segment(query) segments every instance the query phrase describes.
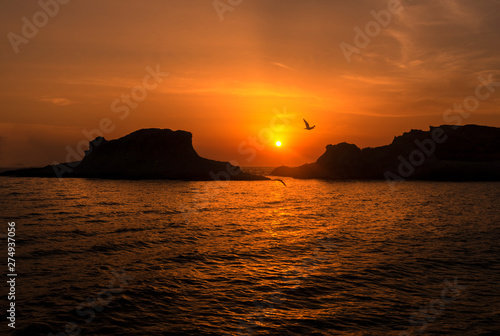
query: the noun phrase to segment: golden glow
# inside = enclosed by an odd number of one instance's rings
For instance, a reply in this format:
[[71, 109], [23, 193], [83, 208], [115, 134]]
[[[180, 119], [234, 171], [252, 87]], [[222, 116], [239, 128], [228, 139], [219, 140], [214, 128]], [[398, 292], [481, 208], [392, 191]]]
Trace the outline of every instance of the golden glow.
[[281, 141], [277, 141], [276, 144], [277, 147], [280, 147], [282, 145]]
[[[470, 96], [480, 82], [473, 73], [500, 68], [499, 45], [491, 44], [491, 32], [500, 30], [500, 15], [493, 4], [459, 1], [425, 2], [393, 17], [390, 27], [371, 40], [369, 48], [358, 54], [339, 47], [340, 41], [355, 47], [356, 32], [350, 28], [373, 19], [360, 17], [360, 13], [383, 10], [366, 0], [347, 7], [340, 1], [297, 1], [285, 6], [281, 2], [256, 0], [251, 5], [224, 12], [225, 24], [219, 24], [219, 15], [213, 6], [196, 6], [181, 0], [146, 2], [124, 0], [104, 2], [75, 2], [66, 8], [61, 7], [61, 22], [42, 28], [32, 43], [13, 45], [6, 38], [1, 58], [0, 102], [3, 108], [0, 120], [0, 167], [41, 166], [69, 160], [67, 146], [80, 153], [79, 144], [101, 135], [109, 140], [121, 137], [141, 128], [166, 128], [192, 132], [194, 148], [200, 156], [220, 161], [235, 161], [250, 166], [270, 167], [282, 165], [295, 166], [314, 161], [323, 154], [326, 145], [347, 141], [362, 148], [386, 145], [396, 136], [411, 129], [427, 129], [460, 117], [463, 123], [500, 126], [496, 100], [500, 97], [498, 90], [468, 118], [457, 115], [446, 116], [446, 111]], [[0, 27], [21, 37], [23, 26], [19, 18], [29, 14], [23, 2], [14, 2], [0, 12]], [[500, 82], [500, 73], [493, 71], [480, 74], [493, 82]], [[448, 34], [435, 34], [436, 27], [425, 22], [440, 22]], [[311, 131], [304, 131], [303, 117], [317, 127]], [[487, 25], [482, 22], [483, 15], [493, 15]], [[100, 125], [101, 120], [110, 122], [104, 131]], [[159, 77], [157, 73], [169, 73], [169, 77]], [[464, 47], [464, 37], [472, 43]], [[336, 13], [335, 23], [331, 19], [332, 13]], [[104, 10], [93, 10], [100, 5]], [[449, 48], [438, 48], [445, 43]]]

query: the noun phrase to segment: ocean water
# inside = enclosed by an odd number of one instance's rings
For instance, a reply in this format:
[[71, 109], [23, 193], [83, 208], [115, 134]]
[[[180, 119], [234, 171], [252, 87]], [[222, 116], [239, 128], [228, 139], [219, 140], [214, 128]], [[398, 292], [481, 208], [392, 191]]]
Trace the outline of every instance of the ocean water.
[[127, 181], [88, 179], [0, 178], [3, 266], [5, 271], [7, 222], [16, 221], [16, 330], [8, 329], [6, 287], [2, 286], [2, 335], [357, 335], [500, 335], [500, 183], [454, 183], [402, 182], [393, 190], [383, 181], [332, 181], [283, 179], [287, 186], [277, 181], [231, 182]]

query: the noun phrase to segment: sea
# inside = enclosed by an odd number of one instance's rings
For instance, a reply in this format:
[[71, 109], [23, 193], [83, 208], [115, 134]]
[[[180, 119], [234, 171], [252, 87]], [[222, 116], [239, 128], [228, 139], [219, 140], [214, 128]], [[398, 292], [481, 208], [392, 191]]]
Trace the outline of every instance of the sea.
[[[335, 181], [283, 178], [267, 181], [225, 181], [197, 182], [154, 180], [63, 179], [0, 177], [2, 283], [0, 335], [347, 335], [351, 336], [462, 335], [500, 336], [500, 183], [401, 182], [391, 186], [384, 181]], [[270, 168], [246, 168], [248, 172], [270, 174]], [[13, 329], [10, 309], [12, 302], [15, 306]]]

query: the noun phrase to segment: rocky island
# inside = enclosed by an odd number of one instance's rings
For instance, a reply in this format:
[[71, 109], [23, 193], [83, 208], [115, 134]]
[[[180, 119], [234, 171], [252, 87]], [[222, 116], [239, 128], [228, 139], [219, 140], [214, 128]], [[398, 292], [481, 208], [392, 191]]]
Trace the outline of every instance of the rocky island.
[[229, 163], [206, 159], [199, 156], [192, 145], [192, 133], [184, 131], [173, 131], [169, 129], [141, 129], [119, 139], [108, 141], [102, 137], [98, 137], [89, 143], [89, 148], [85, 153], [84, 158], [80, 161], [50, 165], [42, 168], [31, 168], [7, 171], [0, 174], [6, 176], [39, 177], [75, 177], [121, 179], [162, 179], [185, 180], [269, 180], [265, 177], [244, 173], [240, 168]]
[[342, 143], [335, 145], [328, 145], [325, 152], [316, 162], [292, 168], [284, 166], [274, 169], [271, 175], [299, 178], [342, 179], [382, 179], [393, 181], [412, 179], [417, 180], [470, 181], [500, 181], [500, 128], [474, 125], [457, 126], [449, 125], [444, 125], [437, 127], [430, 127], [430, 131], [412, 130], [394, 138], [390, 145], [373, 148], [360, 149], [354, 144]]

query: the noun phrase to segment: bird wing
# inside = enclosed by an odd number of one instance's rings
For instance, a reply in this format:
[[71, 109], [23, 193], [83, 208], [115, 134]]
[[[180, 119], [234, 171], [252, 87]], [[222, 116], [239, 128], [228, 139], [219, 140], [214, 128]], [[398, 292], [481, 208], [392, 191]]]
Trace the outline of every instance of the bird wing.
[[306, 128], [309, 128], [309, 124], [304, 118], [303, 120], [306, 126]]
[[277, 181], [281, 182], [284, 186], [287, 186], [283, 180], [279, 179], [273, 179], [273, 181]]

